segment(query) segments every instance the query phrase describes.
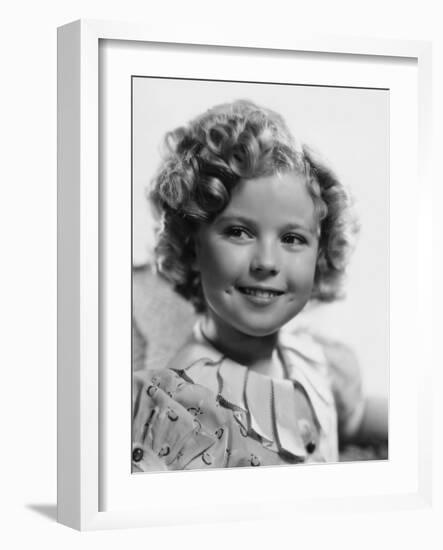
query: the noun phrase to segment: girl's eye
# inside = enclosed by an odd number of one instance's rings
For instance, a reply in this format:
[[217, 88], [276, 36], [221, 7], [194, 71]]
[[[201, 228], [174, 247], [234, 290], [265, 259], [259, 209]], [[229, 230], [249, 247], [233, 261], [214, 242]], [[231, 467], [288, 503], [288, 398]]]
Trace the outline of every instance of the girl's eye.
[[293, 246], [306, 244], [307, 242], [306, 238], [302, 235], [293, 233], [289, 233], [284, 235], [281, 240], [284, 244], [287, 244]]
[[237, 240], [245, 240], [250, 239], [252, 238], [252, 234], [246, 229], [242, 227], [237, 226], [233, 226], [226, 229], [225, 228], [225, 233], [227, 236]]

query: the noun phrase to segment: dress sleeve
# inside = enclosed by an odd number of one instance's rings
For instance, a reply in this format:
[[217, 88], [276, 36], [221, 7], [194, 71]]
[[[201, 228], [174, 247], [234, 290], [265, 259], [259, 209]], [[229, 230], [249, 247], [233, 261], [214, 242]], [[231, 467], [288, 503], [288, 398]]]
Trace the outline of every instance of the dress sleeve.
[[329, 374], [333, 393], [337, 411], [338, 421], [339, 438], [342, 440], [350, 439], [357, 433], [362, 421], [365, 407], [365, 401], [362, 386], [362, 380], [361, 373], [357, 358], [354, 352], [347, 346], [342, 343], [328, 340], [322, 340], [323, 349], [329, 369]]
[[187, 380], [173, 370], [161, 369], [134, 373], [133, 408], [133, 435], [132, 472], [186, 469], [201, 469], [227, 466], [230, 458], [228, 448], [236, 422], [232, 412], [221, 407], [218, 403], [215, 394], [206, 388]]

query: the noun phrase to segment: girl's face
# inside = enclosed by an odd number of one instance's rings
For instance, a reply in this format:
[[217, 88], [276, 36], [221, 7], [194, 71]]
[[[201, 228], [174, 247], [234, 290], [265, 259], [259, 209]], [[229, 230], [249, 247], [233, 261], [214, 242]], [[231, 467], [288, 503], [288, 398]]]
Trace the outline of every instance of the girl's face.
[[209, 316], [216, 322], [222, 322], [249, 336], [263, 336], [273, 334], [300, 312], [310, 298], [313, 286], [318, 247], [318, 225], [313, 201], [307, 189], [303, 176], [291, 172], [242, 181], [235, 188], [228, 206], [212, 223], [200, 227], [196, 236], [196, 266], [199, 270]]

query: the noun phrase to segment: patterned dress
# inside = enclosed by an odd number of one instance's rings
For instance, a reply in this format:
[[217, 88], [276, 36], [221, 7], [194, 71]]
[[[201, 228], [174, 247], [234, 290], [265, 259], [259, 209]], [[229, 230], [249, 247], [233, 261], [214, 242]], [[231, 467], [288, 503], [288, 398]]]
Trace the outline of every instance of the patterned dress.
[[[338, 344], [322, 341], [303, 330], [290, 333], [281, 330], [277, 351], [286, 377], [277, 379], [255, 372], [223, 355], [206, 340], [197, 323], [192, 336], [194, 346], [192, 356], [181, 354], [165, 369], [147, 370], [134, 373], [132, 471], [136, 472], [307, 463], [338, 462], [338, 432], [349, 434], [356, 430], [362, 418], [364, 406], [359, 375], [353, 356], [345, 347]], [[198, 358], [194, 357], [197, 346]]]

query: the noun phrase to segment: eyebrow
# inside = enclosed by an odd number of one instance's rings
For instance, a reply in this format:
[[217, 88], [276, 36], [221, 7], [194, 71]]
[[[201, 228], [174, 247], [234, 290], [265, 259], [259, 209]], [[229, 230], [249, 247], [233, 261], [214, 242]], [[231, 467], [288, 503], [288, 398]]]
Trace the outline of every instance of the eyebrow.
[[[244, 216], [233, 213], [225, 216], [223, 214], [216, 220], [216, 224], [229, 223], [239, 223], [256, 229], [257, 223], [253, 220]], [[281, 226], [280, 232], [289, 231], [287, 230], [294, 229], [303, 230], [315, 236], [317, 235], [317, 228], [312, 228], [305, 225], [299, 222], [293, 221], [295, 222], [289, 222]]]

